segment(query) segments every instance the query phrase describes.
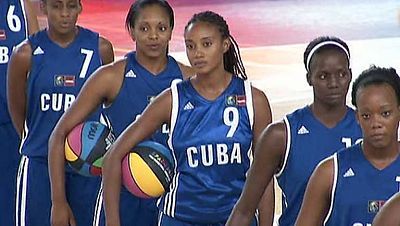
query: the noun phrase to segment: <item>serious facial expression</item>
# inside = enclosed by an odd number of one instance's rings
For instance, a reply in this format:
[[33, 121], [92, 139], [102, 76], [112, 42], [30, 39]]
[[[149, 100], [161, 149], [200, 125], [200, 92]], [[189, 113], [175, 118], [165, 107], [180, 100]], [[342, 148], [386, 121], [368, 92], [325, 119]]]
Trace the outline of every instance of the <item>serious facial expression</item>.
[[356, 94], [357, 110], [357, 117], [363, 132], [364, 138], [364, 142], [375, 148], [383, 148], [388, 146], [392, 142], [397, 142], [397, 133], [400, 116], [399, 105], [397, 101], [396, 94], [392, 87], [387, 84], [373, 84], [359, 89]]
[[198, 22], [189, 25], [185, 33], [185, 38], [186, 52], [190, 63], [196, 72], [198, 74], [202, 74], [209, 73], [217, 68], [223, 68], [223, 56], [225, 52], [229, 49], [230, 43], [228, 39], [224, 39], [216, 26], [212, 24], [205, 22]]
[[78, 17], [82, 9], [81, 4], [79, 0], [46, 0], [42, 7], [44, 14], [47, 15], [49, 29], [53, 30], [58, 33], [63, 34], [67, 34], [71, 32], [75, 32], [75, 28]]
[[319, 102], [329, 106], [333, 106], [338, 105], [345, 104], [346, 100], [346, 97], [351, 79], [351, 72], [349, 68], [348, 60], [346, 54], [342, 51], [334, 49], [330, 49], [328, 50], [324, 50], [318, 53], [313, 56], [310, 65], [310, 71], [307, 76], [307, 80], [309, 84], [313, 87], [314, 93], [314, 102]]

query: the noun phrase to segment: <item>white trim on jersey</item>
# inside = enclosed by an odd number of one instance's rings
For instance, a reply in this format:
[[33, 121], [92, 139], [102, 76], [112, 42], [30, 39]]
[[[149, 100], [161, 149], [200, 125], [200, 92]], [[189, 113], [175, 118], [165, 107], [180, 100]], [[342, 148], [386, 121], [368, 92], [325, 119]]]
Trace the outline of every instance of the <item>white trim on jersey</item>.
[[27, 125], [27, 122], [25, 118], [24, 125], [24, 126], [21, 137], [22, 137], [21, 140], [19, 148], [19, 153], [22, 154], [22, 148], [27, 137], [28, 137], [29, 129]]
[[249, 117], [250, 124], [251, 128], [253, 128], [254, 120], [254, 110], [253, 103], [252, 88], [251, 83], [247, 80], [244, 81], [244, 85], [246, 100], [246, 104]]
[[[254, 110], [252, 92], [252, 88], [251, 83], [247, 80], [244, 81], [244, 86], [246, 101], [246, 105], [249, 118], [250, 126], [250, 127], [253, 131], [254, 119]], [[248, 152], [247, 150], [247, 155], [249, 159], [251, 165], [253, 161], [253, 142], [251, 142], [249, 148]]]
[[284, 171], [286, 167], [288, 158], [289, 156], [290, 149], [291, 143], [291, 133], [290, 124], [288, 119], [286, 115], [283, 120], [286, 127], [286, 131], [287, 137], [286, 146], [285, 155], [282, 167], [279, 172], [275, 174], [275, 177], [279, 178]]
[[103, 184], [102, 182], [97, 196], [95, 207], [94, 213], [92, 226], [99, 226], [100, 224], [100, 220], [101, 212], [103, 205]]
[[[27, 178], [29, 163], [29, 158], [26, 156], [22, 156], [21, 159], [18, 171], [17, 180], [17, 188], [16, 205], [15, 209], [16, 213], [16, 225], [19, 226], [25, 226], [26, 205], [27, 185]], [[20, 189], [21, 183], [22, 181], [22, 189]]]
[[[244, 85], [246, 100], [246, 105], [249, 118], [250, 126], [250, 127], [253, 131], [254, 119], [254, 110], [252, 92], [252, 88], [251, 83], [247, 80], [244, 81]], [[247, 155], [249, 159], [250, 165], [252, 164], [253, 160], [253, 142], [251, 142], [249, 148], [248, 152], [247, 150]], [[247, 173], [246, 171], [246, 175], [247, 177]]]
[[100, 123], [106, 126], [108, 126], [106, 127], [112, 131], [113, 131], [113, 129], [112, 124], [108, 116], [102, 112], [100, 115], [99, 122], [100, 120]]
[[161, 211], [158, 216], [158, 219], [157, 226], [161, 226], [161, 223], [163, 214]]
[[169, 188], [169, 192], [165, 195], [164, 202], [163, 212], [169, 216], [174, 217], [176, 204], [176, 193], [177, 193], [179, 173], [177, 171], [177, 161], [173, 147], [172, 138], [178, 115], [179, 105], [179, 97], [177, 87], [177, 83], [172, 82], [171, 86], [172, 104], [170, 124], [170, 130], [169, 134], [168, 145], [171, 151], [172, 151], [172, 155], [174, 159], [175, 166], [174, 171], [174, 176], [171, 183]]
[[332, 186], [331, 195], [330, 207], [328, 212], [324, 221], [324, 225], [326, 224], [330, 217], [332, 213], [333, 209], [334, 202], [336, 189], [338, 176], [338, 158], [337, 153], [334, 153], [333, 157], [334, 165], [334, 178]]
[[24, 0], [20, 0], [21, 9], [23, 16], [25, 27], [25, 37], [27, 38], [29, 34], [29, 30], [28, 25], [26, 13], [24, 2]]

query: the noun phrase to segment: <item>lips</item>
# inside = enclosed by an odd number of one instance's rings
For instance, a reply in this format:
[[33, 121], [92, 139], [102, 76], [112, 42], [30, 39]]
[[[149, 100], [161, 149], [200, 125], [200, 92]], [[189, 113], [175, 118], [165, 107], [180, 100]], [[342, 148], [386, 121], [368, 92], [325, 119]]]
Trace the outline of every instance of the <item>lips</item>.
[[195, 61], [193, 64], [194, 67], [199, 68], [203, 67], [208, 63], [205, 61]]
[[147, 47], [151, 50], [158, 50], [160, 48], [160, 44], [148, 44]]
[[65, 28], [69, 28], [71, 25], [71, 23], [67, 21], [65, 21], [61, 23], [61, 27]]
[[384, 134], [382, 133], [374, 133], [376, 134], [372, 134], [371, 137], [372, 139], [377, 140], [382, 140], [384, 138]]

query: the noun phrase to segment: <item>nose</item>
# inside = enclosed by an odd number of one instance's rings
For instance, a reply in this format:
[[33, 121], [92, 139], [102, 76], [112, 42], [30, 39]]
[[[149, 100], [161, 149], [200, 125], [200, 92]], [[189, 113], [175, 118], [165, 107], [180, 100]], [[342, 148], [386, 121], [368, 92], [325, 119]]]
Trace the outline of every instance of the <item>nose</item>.
[[70, 13], [69, 9], [67, 8], [69, 7], [63, 7], [61, 10], [61, 16], [66, 17], [68, 17]]
[[338, 82], [338, 76], [334, 75], [329, 75], [328, 78], [328, 87], [331, 88], [337, 88], [339, 83]]
[[204, 56], [204, 54], [201, 48], [196, 48], [195, 52], [195, 56], [196, 58], [200, 58]]
[[158, 33], [157, 29], [150, 29], [149, 32], [149, 36], [148, 37], [153, 40], [157, 40], [158, 38]]
[[375, 114], [371, 116], [371, 118], [370, 122], [371, 128], [376, 129], [381, 128], [382, 126], [381, 120], [380, 120], [381, 118], [380, 117], [382, 116], [378, 115]]

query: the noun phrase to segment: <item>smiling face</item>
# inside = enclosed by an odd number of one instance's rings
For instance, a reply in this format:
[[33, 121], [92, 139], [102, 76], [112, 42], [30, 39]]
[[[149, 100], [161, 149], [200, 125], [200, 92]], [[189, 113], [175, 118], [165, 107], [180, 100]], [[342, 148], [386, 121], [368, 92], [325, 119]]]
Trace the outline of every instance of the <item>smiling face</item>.
[[187, 56], [191, 65], [196, 72], [196, 74], [208, 74], [217, 69], [224, 70], [224, 64], [223, 57], [225, 52], [229, 49], [230, 43], [228, 38], [224, 39], [216, 26], [207, 22], [196, 22], [189, 25], [186, 30], [184, 35], [185, 39], [186, 50]]
[[151, 58], [156, 57], [166, 57], [169, 41], [171, 40], [172, 30], [170, 23], [170, 19], [168, 14], [165, 9], [160, 6], [156, 4], [146, 6], [140, 10], [136, 19], [134, 23], [134, 26], [131, 30], [131, 35], [135, 42], [136, 40], [136, 49], [137, 53]]
[[397, 102], [396, 93], [390, 85], [384, 83], [380, 84], [375, 84], [360, 88], [359, 89], [356, 94], [357, 110], [357, 118], [362, 129], [364, 138], [363, 139], [365, 144], [375, 148], [381, 149], [389, 146], [393, 142], [397, 143], [397, 134], [400, 115], [399, 103]]
[[63, 35], [64, 34], [69, 34], [75, 32], [76, 25], [78, 17], [82, 9], [81, 4], [79, 0], [47, 0], [43, 1], [42, 8], [43, 12], [47, 17], [49, 29], [52, 32]]
[[346, 102], [346, 97], [351, 79], [351, 73], [348, 62], [347, 55], [341, 50], [332, 48], [332, 49], [321, 50], [321, 51], [313, 56], [310, 65], [310, 71], [307, 75], [308, 84], [313, 87], [314, 95], [314, 102], [320, 103], [327, 106], [333, 106], [344, 105]]

